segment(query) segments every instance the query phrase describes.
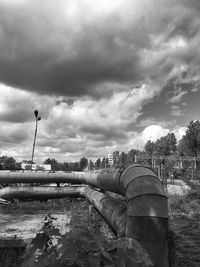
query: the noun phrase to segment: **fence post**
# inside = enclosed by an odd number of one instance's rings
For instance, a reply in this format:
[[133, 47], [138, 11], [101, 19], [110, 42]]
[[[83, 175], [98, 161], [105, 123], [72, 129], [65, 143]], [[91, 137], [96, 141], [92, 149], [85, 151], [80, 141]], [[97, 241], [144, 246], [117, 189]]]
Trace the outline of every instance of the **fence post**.
[[182, 157], [180, 157], [180, 169], [183, 169], [183, 166]]
[[196, 157], [194, 159], [194, 171], [195, 175], [194, 176], [195, 180], [197, 180], [197, 170]]
[[158, 169], [158, 176], [161, 181], [161, 164], [159, 164]]

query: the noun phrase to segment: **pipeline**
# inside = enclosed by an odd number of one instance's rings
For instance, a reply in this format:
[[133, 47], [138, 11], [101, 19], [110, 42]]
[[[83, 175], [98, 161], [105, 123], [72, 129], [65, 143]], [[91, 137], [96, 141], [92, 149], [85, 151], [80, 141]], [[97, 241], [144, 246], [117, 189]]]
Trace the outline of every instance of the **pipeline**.
[[6, 187], [0, 189], [0, 198], [7, 199], [15, 198], [20, 199], [43, 199], [41, 200], [53, 198], [74, 197], [85, 197], [96, 209], [99, 213], [105, 220], [109, 224], [116, 236], [120, 237], [125, 235], [126, 229], [126, 218], [127, 208], [125, 203], [119, 199], [113, 198], [107, 195], [93, 189], [87, 186], [70, 186], [70, 187], [34, 186], [29, 187], [27, 186], [20, 187], [16, 186]]
[[17, 173], [0, 173], [0, 183], [42, 183], [57, 182], [87, 184], [107, 191], [111, 191], [125, 196], [127, 203], [126, 234], [126, 236], [137, 239], [149, 254], [155, 267], [169, 267], [168, 252], [168, 214], [167, 197], [161, 182], [155, 173], [151, 169], [138, 164], [132, 164], [123, 169], [119, 169], [112, 168], [88, 172], [66, 173]]
[[14, 186], [10, 187], [5, 187], [1, 189], [0, 190], [0, 198], [6, 199], [10, 199], [14, 198], [19, 199], [40, 199], [44, 200], [45, 199], [58, 198], [62, 198], [67, 196], [72, 197], [80, 197], [82, 196], [81, 191], [81, 187], [55, 187], [47, 186], [49, 187], [43, 186]]
[[25, 172], [2, 172], [4, 171], [0, 172], [0, 184], [6, 184], [25, 183], [56, 183], [54, 182], [65, 183], [81, 184], [83, 183], [80, 176], [76, 172], [72, 173], [58, 172], [54, 173], [38, 172], [33, 172], [29, 171]]

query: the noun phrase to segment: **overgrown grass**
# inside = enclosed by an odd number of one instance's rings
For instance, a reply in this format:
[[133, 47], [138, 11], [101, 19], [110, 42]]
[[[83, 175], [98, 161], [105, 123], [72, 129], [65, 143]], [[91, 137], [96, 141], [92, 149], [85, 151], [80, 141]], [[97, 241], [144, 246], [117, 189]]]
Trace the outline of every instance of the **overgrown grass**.
[[24, 248], [0, 248], [0, 267], [20, 267], [22, 262], [22, 259], [21, 259], [24, 252]]
[[195, 186], [184, 196], [169, 196], [169, 213], [170, 217], [169, 219], [170, 229], [173, 233], [174, 241], [175, 245], [176, 263], [176, 267], [200, 267], [200, 186]]
[[[89, 203], [84, 199], [74, 199], [65, 198], [61, 199], [53, 199], [46, 201], [37, 201], [39, 200], [31, 201], [23, 201], [15, 200], [9, 205], [0, 209], [5, 212], [10, 212], [18, 210], [24, 210], [25, 213], [31, 210], [46, 211], [46, 214], [51, 213], [70, 211], [71, 216], [71, 220], [70, 224], [72, 233], [74, 232], [76, 233], [85, 231], [85, 232], [89, 231], [95, 233], [100, 234], [107, 238], [113, 236], [113, 234], [111, 230], [94, 208], [89, 207]], [[15, 248], [0, 248], [0, 267], [19, 267], [21, 261], [20, 259], [22, 254], [17, 252]]]
[[3, 208], [5, 210], [58, 210], [62, 211], [64, 210], [68, 210], [72, 204], [72, 202], [74, 206], [74, 203], [79, 202], [80, 204], [80, 201], [74, 198], [75, 199], [65, 198], [60, 198], [62, 199], [58, 199], [40, 200], [29, 200], [31, 201], [14, 199], [13, 202]]

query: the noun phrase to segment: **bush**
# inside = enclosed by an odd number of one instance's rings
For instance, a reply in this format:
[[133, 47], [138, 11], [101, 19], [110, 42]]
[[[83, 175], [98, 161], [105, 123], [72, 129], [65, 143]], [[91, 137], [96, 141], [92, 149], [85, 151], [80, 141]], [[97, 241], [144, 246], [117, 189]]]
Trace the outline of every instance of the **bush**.
[[[140, 267], [147, 267], [152, 265], [150, 260], [147, 254], [136, 240], [124, 237], [116, 239], [107, 239], [104, 237], [91, 231], [73, 232], [61, 237], [59, 233], [59, 229], [54, 228], [53, 223], [54, 218], [50, 215], [48, 215], [41, 230], [32, 241], [29, 249], [26, 253], [23, 265], [23, 267], [44, 267], [46, 266], [51, 267], [64, 266], [76, 267], [113, 266], [133, 266], [136, 262], [141, 264]], [[55, 243], [54, 236], [60, 236]]]

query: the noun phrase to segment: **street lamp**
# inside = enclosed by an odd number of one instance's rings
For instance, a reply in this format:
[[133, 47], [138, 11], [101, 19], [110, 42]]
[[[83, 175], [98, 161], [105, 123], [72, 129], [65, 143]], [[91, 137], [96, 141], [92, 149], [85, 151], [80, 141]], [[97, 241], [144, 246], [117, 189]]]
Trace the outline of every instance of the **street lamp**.
[[35, 120], [36, 118], [35, 131], [33, 145], [32, 153], [31, 166], [31, 170], [32, 172], [32, 167], [34, 155], [35, 146], [36, 140], [37, 131], [38, 123], [41, 119], [41, 117], [38, 117], [38, 110], [34, 110]]

